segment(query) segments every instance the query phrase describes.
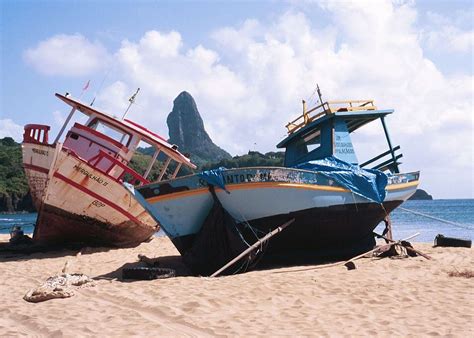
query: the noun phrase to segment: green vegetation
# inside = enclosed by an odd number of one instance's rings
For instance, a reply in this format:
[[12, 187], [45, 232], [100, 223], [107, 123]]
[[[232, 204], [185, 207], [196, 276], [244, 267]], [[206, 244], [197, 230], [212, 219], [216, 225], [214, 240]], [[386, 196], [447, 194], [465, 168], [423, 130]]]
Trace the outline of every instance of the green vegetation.
[[266, 166], [283, 166], [284, 160], [284, 152], [270, 152], [263, 154], [253, 151], [249, 151], [248, 154], [240, 156], [236, 156], [230, 159], [224, 159], [218, 162], [209, 162], [205, 164], [200, 168], [203, 170], [207, 170], [216, 168], [220, 167], [231, 168], [247, 167]]
[[[152, 158], [151, 156], [138, 152], [136, 152], [130, 161], [129, 166], [139, 174], [143, 176]], [[156, 180], [159, 174], [162, 167], [162, 162], [156, 161], [153, 166], [147, 179], [151, 181]], [[127, 180], [127, 177], [124, 178]]]
[[17, 143], [10, 137], [6, 137], [0, 140], [0, 195], [10, 194], [25, 195], [28, 191], [28, 187], [25, 174], [22, 167], [21, 145]]
[[10, 137], [6, 137], [0, 140], [0, 212], [13, 212], [19, 210], [24, 210], [33, 211], [34, 209], [28, 193], [29, 189], [22, 166], [21, 146]]

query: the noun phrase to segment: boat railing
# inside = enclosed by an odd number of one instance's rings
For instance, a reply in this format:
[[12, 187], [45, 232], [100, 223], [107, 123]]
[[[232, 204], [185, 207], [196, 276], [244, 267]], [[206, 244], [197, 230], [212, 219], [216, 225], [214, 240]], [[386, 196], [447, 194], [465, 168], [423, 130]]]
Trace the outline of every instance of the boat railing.
[[[134, 170], [123, 163], [118, 159], [112, 156], [103, 150], [101, 149], [98, 154], [89, 160], [89, 164], [111, 177], [115, 180], [119, 182], [123, 182], [125, 175], [129, 175], [133, 178], [128, 182], [134, 185], [141, 185], [150, 183], [150, 182]], [[118, 176], [114, 176], [112, 173], [114, 169], [117, 169], [117, 167], [123, 170]], [[104, 164], [104, 160], [111, 164], [105, 169], [99, 165]]]
[[[372, 165], [371, 169], [376, 169], [382, 171], [388, 170], [393, 173], [399, 173], [399, 168], [398, 166], [402, 163], [398, 161], [403, 157], [403, 153], [397, 153], [400, 149], [399, 144], [392, 149], [380, 154], [369, 160], [359, 165], [363, 168]], [[376, 161], [382, 161], [375, 165], [374, 165]]]
[[23, 142], [27, 143], [48, 144], [48, 134], [51, 126], [36, 124], [28, 124], [24, 126]]
[[308, 110], [306, 108], [306, 103], [303, 99], [303, 114], [298, 117], [286, 125], [289, 134], [291, 134], [302, 128], [312, 122], [324, 116], [337, 112], [365, 111], [368, 110], [376, 110], [377, 108], [374, 104], [374, 100], [350, 100], [330, 101], [324, 102], [321, 104]]

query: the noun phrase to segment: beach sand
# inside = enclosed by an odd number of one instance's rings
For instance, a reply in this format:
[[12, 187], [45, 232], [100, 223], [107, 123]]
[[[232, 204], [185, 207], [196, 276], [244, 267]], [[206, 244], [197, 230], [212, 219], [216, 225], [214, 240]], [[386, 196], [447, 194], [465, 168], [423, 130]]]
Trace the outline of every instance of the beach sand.
[[[343, 265], [314, 270], [315, 265], [295, 266], [254, 271], [243, 274], [216, 278], [182, 277], [148, 281], [120, 281], [121, 269], [125, 263], [138, 263], [137, 254], [144, 254], [150, 257], [162, 257], [162, 266], [173, 265], [182, 273], [178, 253], [167, 238], [157, 238], [132, 249], [116, 249], [86, 248], [79, 257], [75, 251], [66, 251], [25, 255], [0, 254], [0, 267], [2, 282], [0, 288], [1, 305], [0, 336], [34, 335], [49, 336], [117, 336], [140, 335], [189, 336], [282, 336], [339, 336], [343, 335], [360, 336], [374, 335], [387, 336], [420, 336], [433, 335], [474, 336], [474, 278], [450, 277], [449, 271], [474, 270], [474, 249], [460, 248], [432, 248], [430, 244], [414, 244], [416, 248], [432, 256], [433, 260], [429, 261], [421, 257], [401, 259], [377, 259], [363, 258], [355, 262], [357, 269], [348, 271]], [[40, 285], [49, 277], [61, 272], [66, 260], [70, 261], [69, 273], [83, 273], [98, 279], [95, 286], [75, 290], [76, 295], [66, 299], [55, 299], [40, 303], [28, 303], [22, 299], [27, 291]], [[8, 236], [2, 235], [0, 241], [8, 241]]]

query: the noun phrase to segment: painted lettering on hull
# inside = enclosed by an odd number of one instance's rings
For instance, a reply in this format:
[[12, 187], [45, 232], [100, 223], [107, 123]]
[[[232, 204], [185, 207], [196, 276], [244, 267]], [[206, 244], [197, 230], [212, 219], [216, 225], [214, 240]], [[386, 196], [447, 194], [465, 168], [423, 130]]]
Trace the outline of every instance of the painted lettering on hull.
[[[255, 173], [239, 174], [224, 174], [223, 179], [225, 184], [236, 184], [240, 183], [261, 182], [265, 182], [272, 181], [272, 177], [270, 172], [266, 172], [262, 173], [253, 174]], [[200, 186], [207, 186], [208, 184], [204, 179], [200, 178], [199, 181]]]
[[76, 164], [73, 168], [85, 176], [91, 179], [104, 186], [108, 186], [108, 182], [101, 177], [99, 176], [97, 176], [91, 173], [87, 170]]
[[35, 153], [43, 156], [49, 156], [49, 152], [41, 149], [34, 148], [30, 149]]

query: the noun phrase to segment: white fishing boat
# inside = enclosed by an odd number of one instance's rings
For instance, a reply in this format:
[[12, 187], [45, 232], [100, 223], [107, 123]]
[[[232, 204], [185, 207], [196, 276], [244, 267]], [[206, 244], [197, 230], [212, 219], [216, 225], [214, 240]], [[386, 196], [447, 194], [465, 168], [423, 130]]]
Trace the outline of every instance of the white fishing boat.
[[[285, 148], [285, 167], [264, 167], [221, 169], [140, 186], [137, 190], [141, 196], [141, 204], [158, 220], [181, 254], [185, 256], [191, 252], [197, 256], [196, 246], [204, 232], [216, 199], [236, 222], [240, 237], [250, 243], [256, 239], [245, 235], [253, 232], [260, 237], [284, 223], [294, 219], [293, 223], [270, 241], [268, 251], [279, 252], [302, 250], [310, 250], [324, 254], [338, 252], [352, 254], [371, 248], [375, 244], [373, 230], [394, 209], [405, 201], [415, 192], [419, 182], [419, 172], [399, 173], [400, 146], [393, 147], [386, 128], [385, 117], [394, 111], [378, 109], [371, 100], [329, 101], [307, 111], [304, 103], [303, 114], [287, 125], [288, 136], [278, 144], [277, 148]], [[351, 138], [351, 133], [374, 120], [381, 120], [389, 150], [363, 163], [358, 162]], [[219, 252], [206, 257], [217, 257]], [[209, 186], [213, 186], [214, 193], [209, 191]]]
[[[34, 204], [39, 213], [33, 235], [34, 242], [49, 244], [61, 244], [69, 242], [82, 242], [88, 245], [131, 246], [136, 245], [148, 239], [159, 229], [159, 225], [133, 197], [133, 187], [149, 183], [147, 178], [158, 156], [165, 160], [157, 180], [175, 178], [182, 166], [196, 168], [186, 156], [180, 153], [175, 146], [168, 143], [165, 139], [142, 126], [129, 120], [105, 113], [65, 95], [55, 94], [72, 108], [65, 122], [55, 140], [49, 144], [49, 126], [36, 124], [26, 124], [22, 146], [23, 163]], [[141, 174], [134, 171], [129, 164], [139, 145], [144, 143], [156, 149], [146, 171]], [[77, 113], [85, 115], [86, 123], [74, 123], [62, 140], [65, 130]]]

